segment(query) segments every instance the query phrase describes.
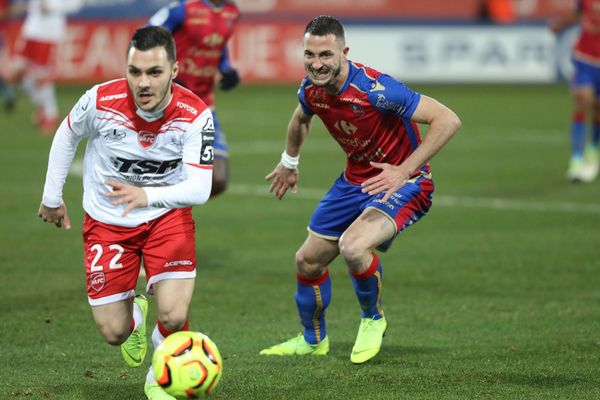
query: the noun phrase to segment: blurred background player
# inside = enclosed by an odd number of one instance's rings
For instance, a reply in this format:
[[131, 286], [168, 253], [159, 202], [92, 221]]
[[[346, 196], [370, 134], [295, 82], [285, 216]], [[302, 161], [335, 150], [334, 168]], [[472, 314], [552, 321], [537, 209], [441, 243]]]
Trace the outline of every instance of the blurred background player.
[[65, 38], [66, 30], [67, 14], [78, 11], [83, 6], [83, 0], [28, 0], [27, 5], [27, 13], [24, 21], [19, 39], [15, 47], [16, 54], [12, 58], [8, 73], [8, 81], [12, 83], [22, 83], [25, 91], [36, 107], [34, 119], [41, 132], [45, 134], [52, 134], [58, 122], [58, 109], [55, 91], [54, 76], [56, 46]]
[[[175, 47], [171, 33], [165, 29], [153, 26], [140, 29], [133, 35], [127, 55], [127, 78], [114, 80], [95, 86], [83, 95], [57, 130], [51, 149], [42, 201], [38, 213], [40, 218], [59, 227], [72, 228], [61, 195], [68, 171], [80, 141], [87, 136], [88, 142], [84, 157], [84, 186], [83, 205], [85, 212], [83, 232], [88, 301], [98, 329], [108, 344], [119, 345], [126, 363], [133, 367], [141, 366], [146, 354], [146, 318], [148, 303], [143, 295], [134, 296], [142, 259], [146, 275], [146, 292], [156, 296], [158, 320], [152, 334], [152, 342], [155, 348], [171, 333], [187, 329], [188, 311], [195, 285], [196, 267], [195, 228], [190, 206], [205, 203], [209, 199], [212, 176], [214, 126], [211, 112], [205, 104], [190, 91], [172, 82], [177, 74]], [[150, 400], [172, 399], [157, 384], [150, 367], [144, 390]]]
[[[326, 355], [329, 350], [325, 316], [331, 296], [331, 283], [328, 266], [338, 255], [342, 257], [350, 274], [361, 311], [360, 327], [350, 357], [352, 364], [364, 363], [379, 353], [387, 324], [381, 302], [383, 266], [374, 249], [387, 250], [398, 233], [416, 222], [428, 212], [434, 187], [428, 162], [448, 141], [460, 127], [460, 121], [454, 112], [430, 97], [414, 92], [390, 76], [347, 59], [349, 49], [345, 42], [344, 27], [332, 16], [318, 16], [306, 26], [304, 38], [304, 66], [307, 74], [298, 91], [299, 104], [293, 113], [288, 126], [286, 146], [279, 165], [265, 178], [271, 181], [270, 191], [280, 200], [289, 189], [296, 192], [300, 149], [310, 129], [313, 116], [318, 115], [333, 138], [340, 144], [347, 157], [346, 168], [316, 208], [309, 223], [307, 239], [296, 254], [297, 284], [295, 299], [304, 331], [299, 336], [261, 351], [262, 355]], [[422, 142], [416, 122], [430, 125], [425, 138]]]
[[[575, 72], [570, 85], [574, 106], [571, 122], [571, 157], [566, 175], [569, 180], [576, 182], [591, 182], [597, 177], [599, 160], [598, 147], [600, 136], [600, 0], [578, 0], [576, 11], [550, 23], [550, 28], [557, 33], [574, 24], [580, 23], [580, 34], [576, 42], [573, 53], [573, 60]], [[591, 139], [586, 146], [587, 126], [591, 119]]]
[[[10, 0], [0, 0], [0, 71], [2, 71], [7, 60], [6, 61], [7, 56], [5, 48], [6, 32], [6, 22], [12, 13]], [[7, 111], [11, 111], [14, 107], [15, 101], [15, 97], [13, 88], [5, 80], [0, 72], [0, 94], [2, 97], [4, 106]]]
[[232, 67], [229, 57], [227, 45], [239, 16], [239, 11], [234, 2], [226, 0], [180, 0], [160, 10], [150, 19], [150, 25], [160, 25], [170, 30], [173, 34], [176, 44], [180, 69], [177, 81], [195, 93], [210, 107], [215, 119], [214, 171], [211, 198], [225, 191], [229, 180], [229, 164], [228, 145], [215, 111], [215, 76], [220, 75], [219, 87], [223, 90], [229, 90], [235, 87], [240, 81], [237, 71]]

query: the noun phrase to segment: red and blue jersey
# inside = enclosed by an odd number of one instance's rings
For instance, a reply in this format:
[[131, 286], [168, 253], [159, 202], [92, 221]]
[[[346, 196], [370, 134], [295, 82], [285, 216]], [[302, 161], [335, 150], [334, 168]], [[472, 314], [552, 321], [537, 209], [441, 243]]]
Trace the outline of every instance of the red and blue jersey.
[[167, 8], [161, 9], [150, 20], [150, 25], [160, 25], [170, 30], [173, 34], [177, 50], [177, 58], [179, 62], [179, 72], [176, 80], [198, 95], [208, 106], [214, 105], [214, 79], [218, 71], [223, 71], [231, 68], [226, 45], [233, 32], [236, 23], [239, 17], [239, 10], [233, 1], [225, 1], [221, 6], [216, 6], [208, 0], [180, 0]]
[[574, 59], [600, 66], [600, 0], [578, 0], [578, 9], [581, 16], [581, 32], [574, 49]]
[[[371, 167], [370, 161], [395, 165], [399, 165], [414, 152], [421, 142], [421, 138], [417, 125], [410, 120], [420, 100], [420, 95], [390, 76], [360, 64], [349, 61], [349, 75], [343, 87], [335, 94], [329, 94], [324, 88], [313, 85], [308, 76], [304, 79], [298, 91], [298, 95], [303, 111], [308, 115], [318, 115], [332, 136], [347, 154], [347, 165], [345, 171], [345, 176], [349, 183], [358, 184], [378, 174], [381, 170]], [[429, 174], [429, 165], [425, 165], [421, 171]]]

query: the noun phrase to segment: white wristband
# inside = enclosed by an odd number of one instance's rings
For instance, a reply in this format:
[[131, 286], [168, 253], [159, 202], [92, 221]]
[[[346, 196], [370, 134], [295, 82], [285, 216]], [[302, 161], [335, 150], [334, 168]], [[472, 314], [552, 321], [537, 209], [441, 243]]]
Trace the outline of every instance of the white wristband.
[[289, 155], [285, 150], [284, 151], [281, 156], [281, 162], [280, 160], [281, 165], [288, 169], [297, 169], [297, 168], [299, 164], [299, 160], [300, 156], [299, 155], [294, 157]]

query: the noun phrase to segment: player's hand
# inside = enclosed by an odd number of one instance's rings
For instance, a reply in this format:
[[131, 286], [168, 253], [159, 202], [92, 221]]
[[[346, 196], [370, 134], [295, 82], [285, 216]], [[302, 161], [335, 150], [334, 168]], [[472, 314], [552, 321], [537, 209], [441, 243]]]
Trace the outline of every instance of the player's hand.
[[221, 71], [221, 78], [219, 84], [220, 89], [227, 91], [232, 89], [240, 83], [240, 78], [238, 72], [232, 68], [227, 70]]
[[112, 187], [112, 191], [106, 193], [105, 195], [113, 199], [112, 204], [116, 206], [127, 202], [127, 206], [121, 216], [125, 216], [135, 208], [142, 208], [147, 207], [148, 202], [147, 195], [143, 188], [110, 180], [106, 180], [105, 184]]
[[382, 163], [370, 162], [371, 166], [382, 170], [381, 173], [365, 181], [361, 184], [363, 193], [367, 193], [370, 195], [374, 195], [385, 191], [386, 193], [382, 199], [385, 202], [391, 197], [393, 193], [404, 185], [409, 180], [410, 176], [401, 165], [397, 166], [386, 163]]
[[276, 197], [281, 200], [289, 188], [293, 194], [297, 192], [297, 183], [299, 179], [299, 171], [296, 169], [289, 169], [280, 164], [278, 164], [274, 170], [265, 177], [266, 180], [271, 182], [269, 189], [270, 194], [274, 192]]
[[41, 203], [37, 214], [44, 222], [53, 223], [56, 227], [60, 228], [62, 227], [67, 230], [71, 230], [71, 225], [70, 220], [68, 216], [66, 207], [63, 203], [60, 207], [54, 208], [48, 207]]

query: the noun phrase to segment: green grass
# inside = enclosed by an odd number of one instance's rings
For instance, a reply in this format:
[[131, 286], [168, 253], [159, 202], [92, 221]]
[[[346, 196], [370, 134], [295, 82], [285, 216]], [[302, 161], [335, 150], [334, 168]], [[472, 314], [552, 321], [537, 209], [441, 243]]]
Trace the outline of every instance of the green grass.
[[[195, 209], [200, 266], [190, 319], [192, 329], [203, 331], [216, 341], [224, 357], [224, 375], [214, 399], [594, 399], [600, 398], [600, 303], [598, 250], [600, 219], [600, 182], [574, 186], [563, 179], [568, 157], [568, 124], [570, 100], [565, 86], [413, 86], [458, 111], [464, 127], [431, 164], [437, 186], [431, 214], [399, 237], [390, 251], [381, 256], [385, 267], [383, 302], [390, 325], [381, 354], [368, 365], [354, 366], [348, 361], [359, 320], [357, 303], [343, 263], [337, 259], [332, 266], [333, 299], [327, 314], [332, 353], [326, 358], [271, 358], [259, 356], [257, 351], [300, 332], [294, 301], [294, 254], [306, 236], [305, 226], [315, 205], [343, 167], [343, 156], [318, 122], [302, 153], [299, 193], [278, 201], [268, 195], [264, 177], [280, 158], [289, 117], [296, 102], [295, 87], [242, 86], [234, 92], [218, 95], [219, 114], [231, 147], [231, 189], [226, 195]], [[95, 329], [85, 292], [81, 236], [81, 179], [70, 176], [64, 192], [74, 229], [62, 232], [36, 218], [51, 140], [36, 133], [30, 122], [31, 107], [23, 98], [14, 115], [0, 114], [1, 182], [0, 259], [0, 399], [143, 399], [143, 382], [149, 360], [139, 370], [126, 368], [117, 349], [105, 344]], [[59, 88], [61, 109], [66, 112], [84, 88]], [[150, 321], [157, 316], [151, 301]]]

